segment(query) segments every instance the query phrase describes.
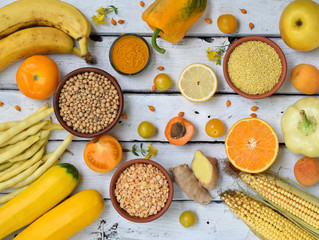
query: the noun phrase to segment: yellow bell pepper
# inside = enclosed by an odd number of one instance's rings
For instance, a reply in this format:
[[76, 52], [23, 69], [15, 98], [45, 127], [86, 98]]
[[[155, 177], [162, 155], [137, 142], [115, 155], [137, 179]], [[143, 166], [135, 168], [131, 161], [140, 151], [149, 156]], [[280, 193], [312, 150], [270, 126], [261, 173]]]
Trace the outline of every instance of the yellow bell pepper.
[[156, 39], [159, 33], [163, 39], [172, 43], [177, 43], [182, 40], [191, 26], [196, 22], [206, 9], [207, 4], [207, 0], [176, 0], [178, 1], [170, 0], [157, 0], [146, 9], [141, 18], [148, 23], [148, 24], [154, 32], [152, 38], [152, 44], [155, 50], [163, 54], [166, 50], [157, 46]]
[[281, 119], [281, 126], [284, 139], [286, 145], [288, 149], [295, 153], [304, 155], [310, 157], [319, 157], [319, 129], [318, 125], [319, 119], [319, 99], [312, 97], [306, 97], [299, 100], [294, 104], [288, 107]]

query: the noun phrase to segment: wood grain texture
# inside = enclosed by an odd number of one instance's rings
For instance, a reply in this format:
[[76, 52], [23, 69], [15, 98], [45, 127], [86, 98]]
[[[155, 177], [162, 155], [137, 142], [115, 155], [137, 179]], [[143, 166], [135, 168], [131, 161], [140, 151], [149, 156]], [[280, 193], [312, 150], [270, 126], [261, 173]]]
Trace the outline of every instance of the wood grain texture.
[[[278, 24], [282, 10], [291, 0], [273, 0], [270, 5], [269, 1], [263, 0], [258, 0], [254, 1], [248, 0], [234, 1], [212, 0], [208, 0], [208, 4], [206, 10], [198, 22], [196, 22], [190, 30], [188, 35], [195, 36], [199, 35], [204, 36], [218, 36], [225, 35], [217, 28], [217, 18], [222, 14], [233, 14], [239, 22], [237, 30], [231, 35], [253, 35], [251, 34], [274, 35], [279, 36], [279, 31]], [[154, 1], [150, 0], [144, 0], [146, 6], [142, 7], [139, 4], [140, 0], [128, 0], [124, 1], [100, 0], [91, 1], [77, 0], [66, 0], [64, 1], [76, 6], [90, 21], [91, 18], [99, 7], [106, 7], [110, 5], [115, 5], [119, 10], [118, 15], [110, 14], [107, 18], [108, 24], [96, 27], [94, 25], [92, 31], [100, 35], [111, 35], [132, 32], [145, 35], [151, 35], [152, 31], [141, 18], [143, 11]], [[113, 17], [116, 20], [121, 19], [125, 20], [125, 24], [113, 26], [110, 22]], [[14, 1], [11, 0], [2, 0], [0, 3], [0, 7], [4, 6]], [[207, 17], [211, 18], [213, 22], [212, 24], [208, 24], [203, 20]], [[252, 31], [248, 26], [251, 21], [255, 24], [255, 28]], [[239, 11], [244, 7], [247, 11], [246, 15]]]
[[[55, 54], [49, 55], [59, 66], [61, 78], [70, 72], [77, 68], [90, 66], [100, 68], [108, 72], [112, 75], [116, 77], [122, 89], [126, 92], [150, 92], [153, 85], [153, 80], [157, 74], [164, 72], [170, 75], [174, 83], [170, 89], [165, 92], [179, 92], [177, 85], [178, 79], [180, 74], [185, 67], [192, 63], [197, 62], [203, 63], [213, 68], [219, 80], [217, 93], [234, 93], [234, 91], [229, 87], [224, 78], [222, 66], [218, 66], [211, 62], [206, 56], [206, 50], [209, 48], [213, 49], [221, 46], [224, 42], [228, 45], [229, 41], [227, 37], [207, 38], [205, 40], [197, 38], [186, 38], [179, 43], [174, 45], [158, 38], [158, 43], [168, 51], [164, 55], [160, 54], [155, 51], [152, 52], [152, 59], [148, 68], [142, 73], [135, 76], [124, 76], [117, 73], [110, 64], [108, 57], [110, 46], [117, 37], [103, 37], [101, 42], [89, 42], [89, 47], [98, 64], [91, 65], [87, 65], [84, 60], [76, 56], [64, 54]], [[309, 52], [302, 52], [291, 49], [285, 44], [281, 38], [270, 38], [281, 47], [286, 57], [288, 66], [286, 79], [283, 85], [277, 92], [277, 94], [302, 94], [292, 86], [290, 79], [290, 73], [293, 67], [299, 64], [304, 63], [312, 64], [316, 66], [319, 61], [319, 49]], [[16, 83], [15, 73], [23, 61], [20, 60], [0, 72], [0, 89], [18, 89]], [[164, 66], [166, 70], [162, 71], [157, 70], [157, 66]], [[149, 44], [151, 40], [148, 36], [146, 39]]]
[[[257, 117], [269, 122], [276, 132], [282, 144], [283, 140], [280, 124], [280, 120], [282, 115], [288, 106], [304, 96], [295, 95], [285, 96], [275, 95], [266, 99], [252, 100], [244, 98], [238, 95], [230, 94], [217, 94], [208, 101], [201, 103], [193, 103], [188, 101], [180, 94], [150, 94], [128, 93], [124, 95], [124, 111], [127, 115], [127, 119], [122, 119], [109, 133], [122, 141], [144, 140], [138, 135], [137, 128], [141, 121], [148, 121], [154, 124], [157, 130], [153, 137], [149, 138], [148, 141], [167, 141], [164, 135], [166, 125], [170, 119], [176, 116], [180, 111], [184, 112], [184, 117], [192, 121], [195, 127], [195, 132], [190, 141], [205, 141], [209, 142], [224, 141], [226, 134], [218, 138], [209, 137], [205, 132], [205, 125], [209, 119], [218, 118], [223, 121], [226, 127], [225, 134], [235, 122], [243, 118], [249, 118], [252, 112], [251, 107], [256, 105], [259, 109], [256, 111]], [[48, 101], [41, 101], [29, 99], [18, 91], [0, 90], [0, 100], [5, 104], [1, 107], [1, 111], [7, 114], [0, 114], [0, 122], [11, 120], [21, 120], [26, 117]], [[51, 139], [60, 140], [66, 136], [66, 131], [55, 131], [52, 135]], [[21, 107], [21, 113], [14, 109], [17, 104]], [[226, 103], [227, 99], [231, 101], [231, 106], [227, 108]], [[154, 113], [148, 109], [150, 105], [155, 107]], [[53, 113], [52, 116], [55, 122], [57, 122]], [[52, 98], [49, 102], [52, 106]]]

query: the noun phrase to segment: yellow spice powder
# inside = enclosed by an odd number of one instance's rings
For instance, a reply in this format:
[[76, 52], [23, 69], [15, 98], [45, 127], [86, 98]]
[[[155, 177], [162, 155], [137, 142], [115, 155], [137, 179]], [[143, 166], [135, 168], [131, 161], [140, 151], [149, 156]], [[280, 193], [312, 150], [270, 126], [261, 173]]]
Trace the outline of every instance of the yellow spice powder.
[[241, 44], [233, 50], [228, 61], [228, 70], [229, 76], [234, 85], [239, 89], [245, 93], [254, 95], [261, 94], [267, 92], [273, 88], [277, 83], [281, 75], [282, 71], [282, 65], [279, 56], [273, 47], [263, 42], [259, 41], [248, 41]]

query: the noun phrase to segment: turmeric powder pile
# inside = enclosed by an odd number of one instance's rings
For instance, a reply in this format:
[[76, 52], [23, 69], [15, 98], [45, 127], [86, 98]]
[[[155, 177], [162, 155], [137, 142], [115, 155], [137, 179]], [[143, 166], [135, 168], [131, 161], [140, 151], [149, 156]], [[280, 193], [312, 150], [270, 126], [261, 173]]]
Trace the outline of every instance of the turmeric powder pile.
[[134, 74], [139, 72], [145, 67], [148, 62], [149, 56], [150, 55], [148, 46], [142, 39], [136, 36], [132, 35], [127, 35], [120, 38], [113, 46], [111, 53], [111, 58], [113, 65], [116, 69], [122, 73], [127, 74]]

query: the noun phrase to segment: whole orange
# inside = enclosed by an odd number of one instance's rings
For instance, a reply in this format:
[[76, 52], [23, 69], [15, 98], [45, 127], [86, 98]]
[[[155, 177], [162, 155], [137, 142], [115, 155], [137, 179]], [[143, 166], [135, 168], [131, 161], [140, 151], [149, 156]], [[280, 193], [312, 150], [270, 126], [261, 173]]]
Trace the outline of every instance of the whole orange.
[[225, 14], [220, 16], [219, 16], [217, 20], [217, 24], [219, 29], [224, 33], [231, 33], [235, 31], [237, 27], [237, 21], [235, 17], [233, 15], [229, 14]]
[[29, 98], [41, 100], [50, 97], [54, 92], [58, 85], [59, 81], [59, 70], [57, 64], [53, 60], [48, 57], [40, 55], [36, 55], [26, 59], [20, 66], [16, 74], [16, 78], [17, 84], [21, 92]]
[[315, 66], [308, 64], [300, 64], [296, 66], [295, 66], [291, 72], [291, 81], [294, 87], [301, 92], [305, 94], [314, 94], [319, 88], [319, 71]]

